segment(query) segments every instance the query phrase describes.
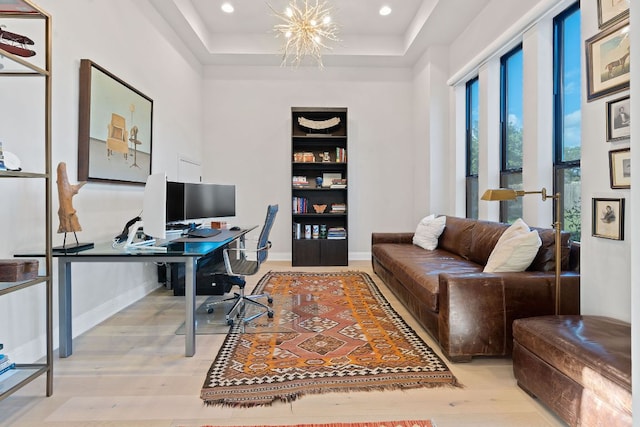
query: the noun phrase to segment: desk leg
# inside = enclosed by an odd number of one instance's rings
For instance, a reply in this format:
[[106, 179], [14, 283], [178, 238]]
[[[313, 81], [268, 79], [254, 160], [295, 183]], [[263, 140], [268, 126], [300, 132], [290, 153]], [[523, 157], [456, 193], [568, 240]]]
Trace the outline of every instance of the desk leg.
[[185, 297], [186, 301], [185, 314], [185, 357], [192, 357], [195, 353], [195, 306], [196, 270], [197, 262], [196, 258], [189, 258], [185, 263]]
[[58, 276], [59, 316], [59, 358], [65, 358], [71, 355], [73, 351], [72, 346], [72, 304], [71, 281], [71, 263], [62, 257], [58, 259]]

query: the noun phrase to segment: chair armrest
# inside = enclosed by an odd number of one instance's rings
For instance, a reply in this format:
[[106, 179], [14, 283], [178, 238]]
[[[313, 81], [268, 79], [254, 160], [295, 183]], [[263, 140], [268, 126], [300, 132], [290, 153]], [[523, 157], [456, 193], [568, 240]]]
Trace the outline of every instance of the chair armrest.
[[257, 256], [262, 252], [268, 251], [272, 245], [270, 241], [264, 246], [256, 249], [247, 249], [242, 247], [236, 248], [225, 248], [223, 251], [223, 256], [225, 268], [227, 274], [236, 276], [240, 275], [233, 271], [230, 254], [235, 254], [236, 258], [245, 259], [247, 254], [255, 254], [257, 258]]

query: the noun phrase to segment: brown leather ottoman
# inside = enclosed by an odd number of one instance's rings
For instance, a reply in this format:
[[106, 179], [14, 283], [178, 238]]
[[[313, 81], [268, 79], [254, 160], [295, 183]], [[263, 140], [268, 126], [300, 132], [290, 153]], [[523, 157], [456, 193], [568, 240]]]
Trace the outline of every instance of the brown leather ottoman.
[[631, 371], [631, 329], [629, 323], [607, 317], [593, 316], [562, 315], [518, 319], [513, 322], [514, 347], [513, 352], [513, 364], [514, 374], [520, 387], [541, 401], [571, 426], [632, 426]]

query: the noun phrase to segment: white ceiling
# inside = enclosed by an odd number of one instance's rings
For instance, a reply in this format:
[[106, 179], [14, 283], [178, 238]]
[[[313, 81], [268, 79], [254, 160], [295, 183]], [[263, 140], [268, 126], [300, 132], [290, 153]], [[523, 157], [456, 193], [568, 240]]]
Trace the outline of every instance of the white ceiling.
[[[332, 49], [323, 52], [324, 66], [369, 66], [404, 67], [413, 65], [430, 45], [448, 45], [456, 38], [487, 4], [490, 0], [327, 0], [334, 8], [333, 19], [339, 26], [339, 42], [332, 45]], [[281, 61], [281, 51], [282, 41], [271, 28], [280, 21], [272, 10], [283, 11], [289, 0], [150, 0], [151, 3], [203, 65], [279, 65]], [[234, 5], [235, 12], [229, 15], [221, 11], [221, 5], [226, 1]], [[393, 11], [388, 17], [379, 16], [378, 11], [382, 5], [389, 5]], [[305, 0], [296, 0], [301, 7]], [[303, 65], [316, 63], [306, 60]]]

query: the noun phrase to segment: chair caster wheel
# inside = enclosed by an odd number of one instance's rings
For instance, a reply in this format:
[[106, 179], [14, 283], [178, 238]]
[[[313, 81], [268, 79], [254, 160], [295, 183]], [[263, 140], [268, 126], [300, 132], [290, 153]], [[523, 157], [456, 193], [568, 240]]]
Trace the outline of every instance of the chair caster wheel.
[[272, 319], [274, 317], [274, 313], [272, 311], [268, 311], [270, 312], [267, 312], [268, 318]]
[[212, 314], [214, 311], [214, 309], [212, 308], [208, 308], [207, 311], [208, 314]]
[[272, 304], [273, 302], [273, 298], [269, 297], [267, 300], [269, 304]]

